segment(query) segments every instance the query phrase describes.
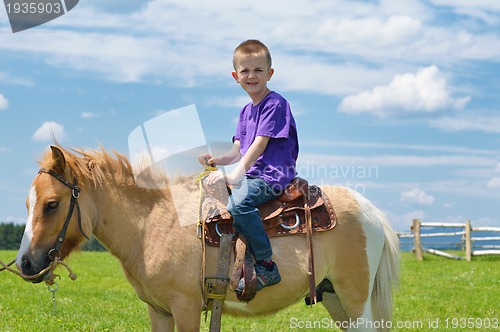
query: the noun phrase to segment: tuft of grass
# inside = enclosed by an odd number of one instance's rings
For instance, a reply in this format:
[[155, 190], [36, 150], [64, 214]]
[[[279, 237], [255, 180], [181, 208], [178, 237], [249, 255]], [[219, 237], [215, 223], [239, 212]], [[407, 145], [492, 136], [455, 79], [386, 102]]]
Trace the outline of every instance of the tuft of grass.
[[[57, 286], [55, 311], [53, 305], [52, 294], [44, 284], [30, 284], [5, 271], [0, 272], [0, 331], [150, 331], [149, 320], [145, 304], [137, 298], [133, 289], [123, 275], [118, 261], [107, 252], [81, 252], [73, 255], [68, 262], [78, 276], [77, 281], [70, 281], [64, 268], [57, 271], [61, 276]], [[472, 262], [456, 261], [426, 254], [424, 262], [417, 262], [411, 253], [403, 253], [400, 290], [396, 292], [392, 325], [394, 331], [478, 331], [499, 330], [491, 327], [487, 329], [477, 326], [460, 328], [460, 322], [452, 319], [476, 319], [475, 324], [490, 319], [499, 319], [500, 308], [498, 302], [500, 295], [500, 257], [475, 257]], [[223, 316], [222, 325], [224, 331], [340, 331], [334, 327], [326, 310], [320, 304], [308, 308], [302, 301], [270, 316], [247, 318]], [[15, 251], [0, 251], [0, 259], [7, 261], [15, 256]], [[201, 331], [209, 331], [209, 320], [202, 322]]]

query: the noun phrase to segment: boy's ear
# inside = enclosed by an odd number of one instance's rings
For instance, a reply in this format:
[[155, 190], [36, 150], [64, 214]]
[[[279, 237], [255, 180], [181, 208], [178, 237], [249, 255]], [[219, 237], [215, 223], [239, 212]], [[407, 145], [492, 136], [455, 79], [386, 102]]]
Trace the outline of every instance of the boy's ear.
[[274, 69], [272, 68], [270, 68], [268, 72], [268, 76], [267, 80], [269, 81], [273, 75], [274, 73]]
[[236, 72], [234, 71], [232, 73], [232, 77], [237, 81], [235, 82], [239, 83], [238, 76]]

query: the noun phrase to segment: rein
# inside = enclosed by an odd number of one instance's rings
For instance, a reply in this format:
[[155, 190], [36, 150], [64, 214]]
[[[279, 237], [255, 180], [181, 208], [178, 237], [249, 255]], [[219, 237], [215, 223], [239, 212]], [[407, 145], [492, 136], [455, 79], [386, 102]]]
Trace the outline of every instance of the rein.
[[[7, 264], [0, 260], [0, 264], [3, 268], [0, 268], [0, 272], [4, 270], [10, 272], [19, 276], [25, 280], [29, 281], [30, 280], [34, 280], [40, 277], [49, 271], [53, 271], [57, 265], [63, 265], [68, 271], [70, 273], [69, 276], [72, 280], [76, 280], [77, 276], [72, 270], [67, 263], [63, 262], [57, 257], [51, 261], [47, 267], [38, 273], [34, 275], [26, 275], [10, 267], [12, 265], [16, 262], [14, 260]], [[55, 284], [54, 279], [59, 276], [55, 274], [51, 274], [51, 276], [45, 281], [49, 286]]]
[[78, 187], [76, 177], [74, 180], [73, 184], [68, 181], [63, 177], [57, 173], [51, 170], [40, 169], [37, 174], [44, 173], [49, 174], [58, 180], [62, 183], [67, 187], [71, 189], [71, 198], [69, 210], [64, 224], [57, 238], [54, 248], [50, 250], [48, 254], [49, 258], [53, 261], [61, 256], [60, 250], [66, 237], [66, 233], [75, 207], [76, 205], [78, 220], [78, 226], [80, 231], [84, 237], [88, 240], [89, 238], [84, 231], [82, 227], [81, 220], [81, 213], [79, 205], [77, 200], [80, 194], [81, 189]]

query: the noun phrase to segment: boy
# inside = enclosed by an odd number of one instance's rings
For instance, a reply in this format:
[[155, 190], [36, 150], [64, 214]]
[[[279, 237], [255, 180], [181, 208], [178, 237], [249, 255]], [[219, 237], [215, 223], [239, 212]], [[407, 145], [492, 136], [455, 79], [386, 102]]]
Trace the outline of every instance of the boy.
[[[200, 155], [198, 159], [201, 164], [229, 165], [241, 161], [229, 175], [219, 171], [212, 172], [206, 180], [209, 185], [221, 180], [233, 186], [227, 209], [234, 219], [234, 228], [245, 237], [254, 259], [257, 278], [257, 290], [279, 283], [281, 279], [277, 266], [272, 260], [272, 248], [268, 237], [264, 230], [257, 206], [280, 195], [285, 188], [296, 176], [296, 161], [298, 154], [298, 141], [296, 127], [288, 102], [281, 96], [267, 87], [267, 83], [273, 75], [272, 62], [268, 48], [259, 40], [247, 40], [239, 45], [234, 51], [233, 60], [234, 71], [232, 75], [235, 80], [247, 93], [252, 101], [241, 110], [231, 150], [219, 156], [214, 157], [209, 154]], [[243, 291], [244, 280], [240, 279], [237, 291]]]

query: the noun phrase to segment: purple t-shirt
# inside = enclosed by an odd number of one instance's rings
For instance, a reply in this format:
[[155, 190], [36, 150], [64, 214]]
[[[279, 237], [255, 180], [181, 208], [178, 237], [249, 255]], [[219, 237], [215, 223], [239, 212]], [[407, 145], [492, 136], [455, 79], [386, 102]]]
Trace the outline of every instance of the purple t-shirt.
[[296, 126], [289, 104], [282, 96], [272, 90], [260, 103], [254, 106], [251, 102], [241, 110], [234, 140], [240, 140], [240, 154], [245, 155], [256, 136], [263, 136], [270, 137], [267, 147], [263, 153], [250, 168], [246, 173], [247, 176], [260, 177], [275, 189], [281, 191], [296, 177], [296, 160], [298, 156], [299, 147]]

